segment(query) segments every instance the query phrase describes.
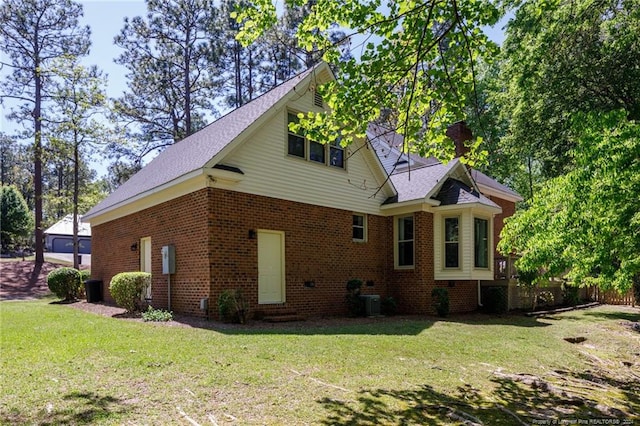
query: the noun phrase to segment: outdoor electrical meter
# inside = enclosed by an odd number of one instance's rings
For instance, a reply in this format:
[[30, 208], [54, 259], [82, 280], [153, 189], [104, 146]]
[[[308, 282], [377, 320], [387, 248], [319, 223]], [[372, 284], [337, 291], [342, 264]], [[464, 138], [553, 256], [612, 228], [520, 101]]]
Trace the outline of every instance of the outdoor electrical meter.
[[163, 246], [161, 250], [162, 256], [162, 273], [166, 275], [175, 273], [175, 248], [172, 244], [167, 246]]

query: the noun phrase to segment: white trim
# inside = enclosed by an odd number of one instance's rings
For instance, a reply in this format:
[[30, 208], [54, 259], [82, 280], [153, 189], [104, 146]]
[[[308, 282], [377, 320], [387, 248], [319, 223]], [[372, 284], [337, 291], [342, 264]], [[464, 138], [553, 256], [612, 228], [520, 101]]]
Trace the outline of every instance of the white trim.
[[85, 219], [93, 226], [99, 225], [143, 210], [152, 207], [179, 197], [208, 187], [210, 182], [208, 177], [202, 170], [198, 170], [197, 173], [193, 172], [171, 182], [111, 206], [103, 210], [93, 213], [90, 217], [85, 215]]
[[[361, 239], [352, 238], [352, 241], [358, 243], [366, 243], [368, 240], [368, 215], [365, 213], [361, 213], [353, 212], [352, 215], [352, 221], [354, 216], [358, 216], [363, 218], [363, 223], [362, 227], [363, 233], [363, 238]], [[353, 236], [353, 230], [356, 225], [355, 226], [352, 222], [352, 234]]]
[[505, 192], [489, 186], [479, 183], [478, 184], [481, 193], [486, 196], [493, 196], [508, 201], [514, 202], [518, 202], [523, 201], [523, 197]]
[[[393, 217], [394, 246], [394, 269], [399, 270], [411, 270], [415, 269], [416, 258], [415, 254], [416, 240], [416, 229], [415, 225], [416, 223], [414, 214], [409, 214], [407, 215], [399, 215]], [[401, 219], [407, 218], [412, 217], [413, 227], [413, 240], [412, 238], [413, 261], [411, 265], [399, 265], [399, 232], [398, 221]], [[405, 241], [410, 241], [408, 240], [402, 240]]]

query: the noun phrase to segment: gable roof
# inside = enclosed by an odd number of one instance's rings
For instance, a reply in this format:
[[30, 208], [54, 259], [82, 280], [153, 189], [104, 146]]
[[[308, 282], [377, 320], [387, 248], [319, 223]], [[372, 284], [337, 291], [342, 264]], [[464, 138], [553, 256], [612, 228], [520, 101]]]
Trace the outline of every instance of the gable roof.
[[167, 148], [105, 199], [89, 210], [85, 217], [89, 219], [118, 206], [125, 204], [133, 198], [153, 191], [167, 184], [189, 175], [201, 173], [203, 168], [209, 164], [212, 159], [252, 126], [255, 122], [282, 101], [289, 96], [295, 96], [295, 87], [315, 72], [319, 72], [323, 68], [328, 69], [327, 65], [322, 63], [317, 66], [309, 69], [283, 83], [248, 103], [234, 110], [195, 133]]
[[[73, 214], [68, 214], [60, 220], [50, 227], [44, 231], [44, 234], [49, 235], [73, 235]], [[83, 216], [78, 216], [78, 236], [91, 236], [91, 227], [89, 223], [82, 221]]]
[[[438, 165], [443, 166], [441, 162], [434, 157], [425, 158], [415, 154], [403, 152], [403, 136], [393, 130], [378, 124], [369, 124], [367, 131], [367, 137], [386, 170], [391, 175], [409, 173], [411, 177], [420, 176], [419, 170], [425, 167], [431, 168]], [[474, 169], [469, 169], [469, 173], [474, 182], [481, 187], [482, 192], [515, 202], [523, 200], [522, 196], [507, 186], [479, 171]], [[437, 174], [436, 170], [431, 170], [426, 174]], [[404, 185], [406, 190], [410, 185], [406, 183]]]
[[452, 178], [448, 178], [444, 183], [438, 193], [433, 197], [440, 202], [442, 206], [449, 205], [460, 205], [476, 203], [491, 207], [498, 207], [496, 204], [480, 193], [475, 189], [469, 186], [460, 180]]

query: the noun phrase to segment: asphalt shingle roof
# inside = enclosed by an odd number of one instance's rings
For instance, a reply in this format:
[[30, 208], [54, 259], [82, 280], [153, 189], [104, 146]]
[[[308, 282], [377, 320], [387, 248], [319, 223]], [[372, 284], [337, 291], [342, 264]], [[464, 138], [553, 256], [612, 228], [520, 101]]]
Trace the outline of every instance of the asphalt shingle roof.
[[138, 172], [105, 199], [90, 210], [86, 215], [91, 216], [139, 195], [152, 190], [190, 173], [201, 169], [217, 154], [291, 91], [316, 68], [311, 68], [278, 86], [246, 104], [236, 109], [181, 141], [168, 147]]

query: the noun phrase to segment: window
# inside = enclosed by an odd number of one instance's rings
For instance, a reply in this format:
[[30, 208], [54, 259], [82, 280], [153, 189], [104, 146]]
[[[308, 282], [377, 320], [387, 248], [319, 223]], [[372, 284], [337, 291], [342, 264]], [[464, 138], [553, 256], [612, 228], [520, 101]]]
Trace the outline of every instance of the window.
[[340, 138], [329, 145], [329, 165], [335, 167], [344, 168], [344, 148], [340, 144]]
[[312, 161], [324, 164], [326, 160], [325, 159], [325, 147], [323, 144], [313, 141], [309, 141], [310, 150], [310, 154], [309, 158], [311, 162]]
[[[340, 144], [340, 139], [330, 144], [325, 144], [310, 140], [303, 135], [295, 133], [288, 129], [288, 142], [287, 151], [288, 155], [301, 158], [311, 162], [344, 169], [345, 165], [344, 149]], [[288, 123], [300, 123], [297, 115], [293, 113], [288, 113]]]
[[[291, 155], [303, 158], [306, 158], [305, 147], [306, 145], [304, 137], [296, 134], [289, 130], [288, 133], [288, 154]], [[288, 113], [288, 123], [298, 123], [299, 121], [298, 117], [294, 114]]]
[[445, 247], [445, 268], [459, 268], [459, 218], [454, 217], [452, 218], [445, 218], [445, 237], [444, 241]]
[[367, 227], [367, 219], [366, 215], [362, 214], [353, 214], [352, 235], [353, 241], [360, 242], [365, 242], [367, 237], [366, 229]]
[[398, 217], [396, 222], [397, 232], [397, 267], [408, 267], [414, 265], [414, 220], [413, 216]]
[[488, 268], [489, 256], [488, 231], [488, 220], [478, 218], [474, 218], [474, 266], [477, 268]]

